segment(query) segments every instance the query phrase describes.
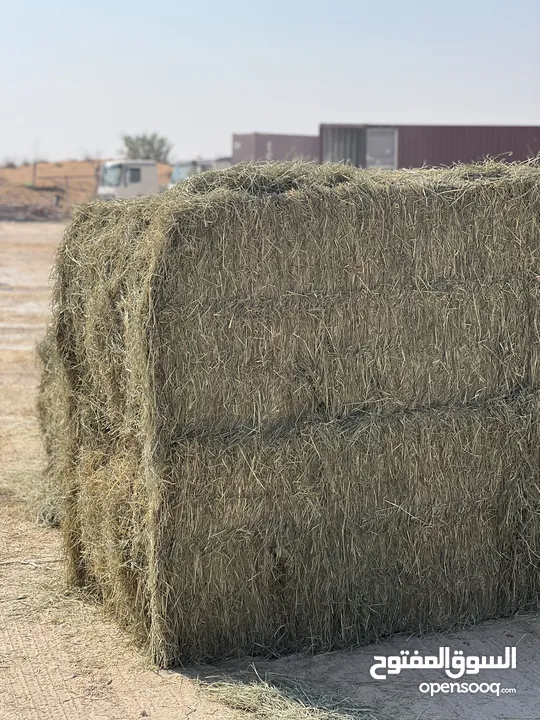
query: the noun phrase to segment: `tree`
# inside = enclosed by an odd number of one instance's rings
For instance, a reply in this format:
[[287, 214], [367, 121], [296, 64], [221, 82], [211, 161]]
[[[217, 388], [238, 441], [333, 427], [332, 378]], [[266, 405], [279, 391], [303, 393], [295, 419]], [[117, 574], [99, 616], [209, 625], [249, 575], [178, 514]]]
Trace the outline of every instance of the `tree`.
[[122, 138], [124, 145], [123, 151], [127, 159], [145, 159], [154, 160], [158, 162], [168, 162], [168, 157], [171, 150], [172, 146], [166, 138], [160, 136], [156, 133], [149, 135], [144, 134], [135, 136], [123, 135]]

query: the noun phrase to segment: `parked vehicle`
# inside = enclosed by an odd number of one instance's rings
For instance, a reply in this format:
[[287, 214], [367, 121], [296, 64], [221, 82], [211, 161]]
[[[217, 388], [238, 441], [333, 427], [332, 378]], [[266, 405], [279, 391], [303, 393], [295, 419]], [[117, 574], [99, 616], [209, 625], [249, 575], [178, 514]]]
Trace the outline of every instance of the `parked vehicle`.
[[217, 170], [229, 168], [232, 164], [232, 157], [217, 157], [213, 162], [213, 169]]
[[210, 170], [214, 170], [223, 169], [231, 165], [231, 158], [220, 157], [213, 160], [208, 160], [196, 159], [189, 161], [182, 161], [175, 163], [170, 179], [168, 187], [170, 189], [180, 182], [187, 179], [192, 176]]
[[168, 187], [170, 189], [180, 182], [187, 179], [192, 176], [207, 170], [212, 169], [211, 161], [193, 160], [189, 161], [182, 161], [175, 163], [169, 182]]
[[157, 163], [152, 160], [111, 160], [103, 163], [100, 168], [97, 192], [98, 199], [109, 200], [120, 198], [131, 198], [158, 193], [160, 189], [158, 181], [158, 172]]

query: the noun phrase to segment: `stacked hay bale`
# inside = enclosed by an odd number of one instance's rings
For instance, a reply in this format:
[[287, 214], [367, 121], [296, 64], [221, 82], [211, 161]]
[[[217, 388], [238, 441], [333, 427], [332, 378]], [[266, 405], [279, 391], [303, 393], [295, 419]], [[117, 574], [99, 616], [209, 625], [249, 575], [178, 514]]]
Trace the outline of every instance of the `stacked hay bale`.
[[38, 358], [41, 374], [41, 379], [37, 404], [37, 413], [48, 461], [43, 479], [36, 498], [37, 519], [42, 523], [54, 527], [60, 526], [63, 504], [62, 486], [64, 477], [69, 477], [69, 469], [63, 466], [63, 462], [69, 460], [71, 454], [63, 445], [69, 437], [68, 417], [69, 403], [69, 392], [62, 364], [57, 352], [52, 326], [50, 326], [46, 335], [38, 346]]
[[540, 171], [532, 166], [487, 165], [389, 173], [295, 163], [239, 166], [194, 178], [162, 196], [80, 208], [67, 232], [57, 258], [57, 278], [51, 326], [53, 377], [66, 402], [50, 407], [44, 381], [43, 403], [57, 419], [47, 427], [63, 434], [50, 458], [63, 503], [63, 529], [72, 583], [92, 591], [149, 649], [158, 664], [217, 659], [231, 654], [333, 648], [369, 641], [392, 632], [445, 628], [538, 606], [538, 565], [540, 336], [539, 331]]

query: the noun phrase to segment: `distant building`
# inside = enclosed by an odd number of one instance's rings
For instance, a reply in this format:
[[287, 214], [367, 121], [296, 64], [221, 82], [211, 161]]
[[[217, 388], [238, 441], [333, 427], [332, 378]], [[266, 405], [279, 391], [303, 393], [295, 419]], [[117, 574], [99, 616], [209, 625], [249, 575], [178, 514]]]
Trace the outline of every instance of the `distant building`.
[[233, 134], [233, 141], [232, 163], [252, 161], [278, 161], [300, 159], [319, 162], [320, 152], [320, 143], [319, 136], [292, 135], [257, 133], [249, 134]]

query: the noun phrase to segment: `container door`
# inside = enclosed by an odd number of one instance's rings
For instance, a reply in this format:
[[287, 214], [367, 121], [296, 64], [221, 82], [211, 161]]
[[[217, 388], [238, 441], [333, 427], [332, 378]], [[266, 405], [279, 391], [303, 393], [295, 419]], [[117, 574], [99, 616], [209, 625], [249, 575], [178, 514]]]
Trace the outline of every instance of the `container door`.
[[366, 137], [365, 128], [362, 126], [353, 126], [321, 125], [320, 129], [321, 151], [321, 161], [324, 163], [345, 163], [360, 167], [365, 167]]
[[397, 169], [398, 165], [398, 132], [397, 128], [387, 127], [369, 127], [366, 133], [366, 167], [370, 168], [391, 169]]

